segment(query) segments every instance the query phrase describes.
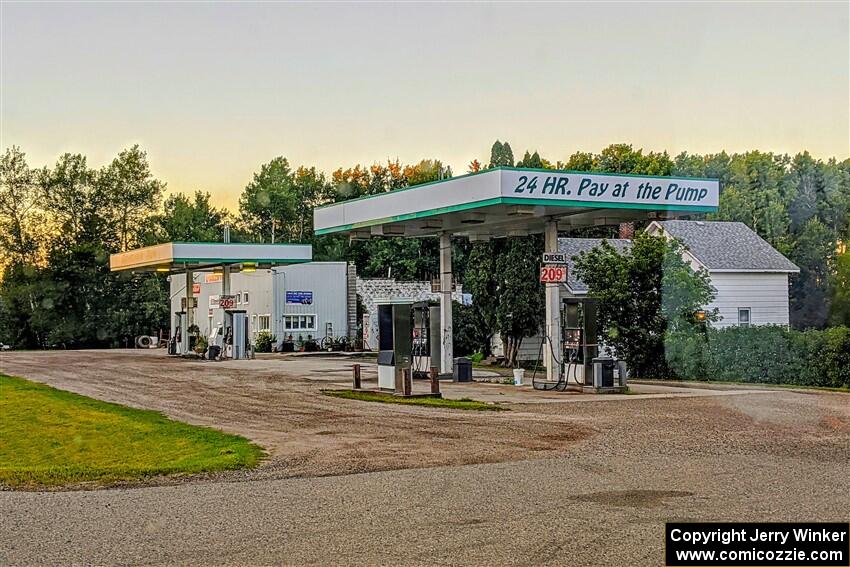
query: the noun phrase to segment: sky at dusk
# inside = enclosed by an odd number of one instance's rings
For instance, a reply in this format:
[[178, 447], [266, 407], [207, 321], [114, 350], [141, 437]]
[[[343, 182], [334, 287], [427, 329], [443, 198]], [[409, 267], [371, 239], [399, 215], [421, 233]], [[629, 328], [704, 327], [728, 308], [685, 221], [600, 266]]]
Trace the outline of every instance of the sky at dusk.
[[625, 142], [650, 150], [702, 152], [758, 150], [794, 153], [806, 149], [819, 158], [850, 156], [850, 3], [540, 3], [536, 4], [358, 3], [13, 3], [0, 3], [0, 95], [0, 140], [3, 148], [20, 145], [33, 167], [51, 164], [64, 152], [84, 153], [96, 167], [136, 142], [147, 151], [155, 174], [173, 191], [209, 190], [217, 204], [235, 208], [238, 196], [259, 165], [281, 154], [295, 165], [314, 165], [323, 171], [397, 158], [406, 163], [437, 157], [461, 174], [472, 159], [487, 160], [494, 139], [509, 140], [516, 154], [531, 148], [552, 161], [564, 160], [575, 151], [598, 151], [610, 143]]

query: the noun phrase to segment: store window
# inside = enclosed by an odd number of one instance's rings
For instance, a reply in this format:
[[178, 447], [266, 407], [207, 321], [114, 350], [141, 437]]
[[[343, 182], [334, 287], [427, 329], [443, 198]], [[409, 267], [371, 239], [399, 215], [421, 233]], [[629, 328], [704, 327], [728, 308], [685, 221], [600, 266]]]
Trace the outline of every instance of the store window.
[[248, 304], [249, 302], [249, 294], [246, 290], [245, 292], [242, 292], [242, 303], [244, 304]]
[[749, 327], [751, 324], [751, 308], [738, 308], [738, 325], [742, 327]]
[[287, 331], [315, 331], [315, 315], [284, 315], [283, 318], [284, 329]]
[[270, 332], [270, 317], [269, 313], [264, 315], [257, 315], [257, 332]]

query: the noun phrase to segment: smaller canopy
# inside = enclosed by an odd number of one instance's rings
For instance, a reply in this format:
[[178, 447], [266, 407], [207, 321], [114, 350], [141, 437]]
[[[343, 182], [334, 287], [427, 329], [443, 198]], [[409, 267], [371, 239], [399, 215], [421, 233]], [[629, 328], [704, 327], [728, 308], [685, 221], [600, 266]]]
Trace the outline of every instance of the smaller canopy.
[[201, 271], [228, 265], [244, 268], [266, 268], [271, 266], [310, 262], [312, 258], [312, 246], [299, 244], [208, 243], [171, 242], [110, 255], [110, 271], [138, 271], [183, 272], [188, 270]]

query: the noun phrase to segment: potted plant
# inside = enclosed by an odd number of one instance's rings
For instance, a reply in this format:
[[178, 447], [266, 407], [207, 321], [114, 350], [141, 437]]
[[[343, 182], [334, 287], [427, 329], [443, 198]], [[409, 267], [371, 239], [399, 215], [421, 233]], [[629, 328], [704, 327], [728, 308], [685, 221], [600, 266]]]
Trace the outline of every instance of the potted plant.
[[207, 350], [209, 345], [208, 339], [205, 335], [200, 335], [196, 337], [196, 338], [193, 350], [202, 357]]

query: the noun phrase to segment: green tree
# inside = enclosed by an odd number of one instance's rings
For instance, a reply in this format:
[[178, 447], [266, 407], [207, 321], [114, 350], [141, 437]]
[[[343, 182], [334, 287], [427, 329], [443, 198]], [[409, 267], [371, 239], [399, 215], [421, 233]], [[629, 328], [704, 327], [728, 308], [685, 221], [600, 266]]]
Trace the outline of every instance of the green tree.
[[516, 366], [519, 349], [524, 338], [533, 336], [541, 330], [544, 318], [544, 291], [538, 280], [539, 258], [543, 240], [537, 236], [529, 237], [512, 237], [507, 239], [502, 250], [498, 253], [496, 263], [498, 304], [496, 308], [496, 326], [504, 346], [506, 366]]
[[733, 158], [730, 164], [729, 179], [721, 193], [718, 213], [711, 217], [717, 220], [744, 222], [766, 240], [781, 251], [787, 251], [787, 236], [789, 229], [788, 201], [786, 190], [786, 176], [783, 160], [771, 154], [754, 151]]
[[508, 142], [503, 143], [497, 140], [493, 145], [491, 149], [491, 154], [489, 168], [504, 166], [510, 167], [514, 165], [514, 159], [512, 150]]
[[294, 242], [306, 242], [310, 240], [313, 234], [313, 209], [328, 199], [331, 193], [330, 186], [323, 174], [317, 171], [315, 167], [299, 167], [294, 174], [292, 181], [292, 189], [295, 195], [294, 220], [285, 232], [288, 239]]
[[421, 160], [418, 164], [404, 168], [404, 174], [410, 186], [417, 185], [438, 180], [452, 177], [452, 172], [450, 167], [444, 165], [440, 160], [432, 159]]
[[110, 164], [99, 171], [97, 175], [97, 183], [109, 201], [109, 209], [113, 217], [111, 222], [115, 228], [119, 251], [139, 246], [141, 230], [146, 219], [156, 212], [163, 192], [165, 188], [165, 184], [154, 178], [150, 170], [146, 153], [137, 145], [121, 152]]
[[524, 155], [523, 159], [516, 163], [516, 167], [525, 168], [530, 168], [543, 169], [547, 166], [542, 159], [537, 151], [532, 154], [526, 151]]
[[693, 314], [711, 301], [713, 294], [707, 273], [694, 272], [681, 256], [681, 246], [677, 243], [641, 232], [635, 238], [631, 247], [620, 253], [605, 241], [598, 247], [575, 258], [575, 274], [588, 285], [590, 295], [599, 301], [599, 323], [603, 343], [611, 348], [617, 357], [625, 360], [632, 375], [639, 377], [669, 377], [671, 373], [665, 358], [665, 340], [668, 332], [692, 332], [695, 324]]
[[576, 152], [569, 157], [566, 163], [562, 164], [564, 166], [560, 169], [565, 169], [575, 171], [592, 171], [596, 169], [594, 157], [592, 153], [586, 152]]
[[464, 291], [470, 293], [473, 298], [472, 305], [467, 309], [470, 321], [470, 340], [475, 343], [475, 349], [487, 355], [491, 353], [491, 343], [496, 327], [496, 316], [499, 303], [496, 256], [494, 249], [494, 242], [476, 242], [471, 245], [467, 262], [467, 268], [463, 278]]
[[210, 202], [210, 194], [196, 191], [192, 197], [181, 193], [170, 194], [165, 200], [159, 213], [150, 218], [148, 232], [145, 238], [148, 244], [174, 241], [197, 242], [214, 242], [221, 241], [225, 225], [229, 219], [228, 213], [224, 210], [213, 207]]
[[829, 319], [831, 292], [829, 288], [830, 278], [830, 266], [833, 262], [836, 245], [834, 233], [819, 219], [814, 217], [805, 222], [796, 238], [790, 257], [800, 268], [800, 273], [792, 277], [793, 284], [790, 291], [790, 313], [796, 327], [803, 328], [813, 327], [818, 328], [825, 326]]
[[282, 236], [285, 232], [285, 227], [291, 223], [297, 224], [298, 219], [297, 206], [297, 194], [293, 186], [293, 173], [286, 158], [277, 157], [268, 163], [262, 165], [260, 171], [254, 174], [253, 180], [246, 186], [239, 200], [240, 217], [245, 231], [251, 240], [261, 242], [271, 242], [285, 240]]
[[850, 326], [850, 252], [845, 252], [836, 256], [834, 273], [831, 277], [833, 294], [831, 302], [830, 324], [837, 326]]
[[[6, 320], [12, 323], [11, 338], [17, 346], [34, 348], [51, 346], [82, 347], [118, 345], [138, 328], [155, 326], [163, 320], [158, 316], [151, 319], [139, 306], [156, 303], [167, 312], [163, 298], [163, 282], [155, 275], [119, 276], [109, 271], [109, 254], [140, 241], [142, 227], [156, 207], [163, 185], [151, 177], [144, 152], [135, 147], [123, 152], [109, 165], [98, 171], [88, 168], [85, 156], [68, 154], [61, 156], [54, 167], [41, 170], [33, 177], [38, 189], [34, 213], [25, 217], [30, 224], [37, 222], [42, 226], [37, 231], [23, 225], [23, 234], [38, 234], [42, 241], [38, 246], [48, 251], [44, 263], [15, 262], [4, 272], [0, 293]], [[127, 327], [127, 321], [134, 321], [132, 329]]]
[[39, 192], [35, 173], [28, 167], [25, 154], [16, 146], [7, 149], [0, 159], [0, 262], [34, 263], [39, 247], [34, 233], [35, 217], [38, 213]]

